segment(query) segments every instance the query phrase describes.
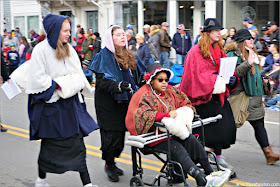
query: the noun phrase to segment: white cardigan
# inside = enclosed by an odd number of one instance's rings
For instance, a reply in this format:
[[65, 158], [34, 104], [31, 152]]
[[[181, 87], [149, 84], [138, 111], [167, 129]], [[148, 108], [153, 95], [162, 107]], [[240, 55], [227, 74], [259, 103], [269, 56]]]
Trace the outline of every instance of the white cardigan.
[[26, 90], [26, 94], [33, 94], [40, 93], [46, 90], [51, 87], [53, 79], [61, 88], [61, 90], [56, 90], [50, 100], [45, 102], [51, 103], [56, 102], [60, 98], [68, 98], [80, 92], [81, 89], [87, 88], [91, 92], [93, 91], [86, 78], [82, 70], [80, 61], [78, 56], [73, 47], [68, 44], [70, 49], [70, 56], [63, 61], [59, 60], [55, 57], [55, 49], [52, 48], [46, 40], [44, 40], [35, 47], [32, 53], [31, 59], [23, 64], [16, 70], [13, 73], [10, 77], [18, 84]]

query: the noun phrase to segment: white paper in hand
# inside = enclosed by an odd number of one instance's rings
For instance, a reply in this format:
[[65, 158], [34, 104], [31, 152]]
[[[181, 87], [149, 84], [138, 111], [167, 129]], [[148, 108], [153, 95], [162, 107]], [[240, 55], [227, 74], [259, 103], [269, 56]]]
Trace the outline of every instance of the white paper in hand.
[[21, 90], [15, 82], [11, 79], [10, 78], [9, 82], [5, 82], [1, 87], [8, 98], [10, 99], [14, 98], [14, 97], [22, 92]]
[[233, 76], [235, 70], [238, 57], [226, 57], [224, 58], [220, 58], [219, 75], [224, 79], [226, 84], [229, 84], [229, 80], [231, 76]]

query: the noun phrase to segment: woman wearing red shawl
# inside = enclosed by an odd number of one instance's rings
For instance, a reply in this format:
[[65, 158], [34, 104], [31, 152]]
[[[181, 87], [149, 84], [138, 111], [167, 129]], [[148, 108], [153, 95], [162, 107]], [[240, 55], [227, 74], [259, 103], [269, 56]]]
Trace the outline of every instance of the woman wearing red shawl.
[[[218, 75], [220, 58], [227, 57], [223, 48], [222, 40], [220, 37], [221, 26], [215, 18], [209, 18], [205, 20], [201, 38], [198, 43], [189, 52], [185, 60], [184, 69], [181, 82], [179, 89], [186, 94], [196, 108], [198, 114], [203, 118], [214, 116], [218, 114], [222, 114], [223, 118], [214, 123], [205, 126], [205, 145], [210, 148], [214, 149], [214, 152], [217, 156], [218, 162], [222, 168], [233, 169], [233, 166], [229, 165], [221, 155], [222, 149], [226, 149], [230, 147], [230, 145], [235, 143], [236, 137], [236, 128], [232, 112], [226, 96], [229, 95], [229, 90], [235, 87], [239, 80], [236, 76], [232, 76], [230, 79], [229, 85], [226, 85], [224, 79]], [[201, 128], [197, 128], [192, 132], [201, 134]]]
[[[154, 122], [163, 122], [169, 129], [170, 133], [174, 135], [170, 140], [171, 154], [171, 158], [181, 164], [186, 177], [188, 174], [195, 178], [198, 186], [221, 186], [229, 179], [230, 171], [218, 172], [213, 172], [204, 149], [198, 140], [191, 134], [191, 126], [193, 118], [193, 108], [190, 101], [184, 93], [175, 88], [168, 85], [168, 80], [173, 77], [173, 72], [171, 70], [164, 68], [158, 63], [153, 63], [147, 67], [147, 73], [143, 78], [148, 82], [133, 95], [129, 105], [126, 117], [126, 126], [131, 135], [136, 135], [145, 134], [149, 132], [155, 131]], [[167, 151], [167, 139], [148, 144], [158, 150]], [[205, 172], [202, 172], [194, 163], [200, 163]], [[173, 182], [178, 183], [183, 181], [175, 178]]]

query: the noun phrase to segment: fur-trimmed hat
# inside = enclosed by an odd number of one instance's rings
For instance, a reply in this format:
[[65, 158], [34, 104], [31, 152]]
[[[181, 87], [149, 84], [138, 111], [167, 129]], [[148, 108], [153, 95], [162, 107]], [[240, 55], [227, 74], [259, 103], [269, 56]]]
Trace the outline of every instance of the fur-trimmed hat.
[[147, 73], [145, 74], [143, 78], [147, 81], [146, 84], [150, 84], [151, 80], [159, 73], [164, 71], [165, 72], [167, 73], [168, 79], [171, 79], [173, 77], [173, 73], [170, 69], [164, 68], [162, 67], [160, 63], [154, 63], [150, 64], [147, 68]]

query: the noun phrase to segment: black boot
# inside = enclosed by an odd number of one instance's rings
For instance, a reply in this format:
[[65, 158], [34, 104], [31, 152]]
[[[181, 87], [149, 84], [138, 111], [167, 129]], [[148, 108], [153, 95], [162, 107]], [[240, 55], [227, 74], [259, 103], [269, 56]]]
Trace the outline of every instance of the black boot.
[[112, 166], [109, 166], [105, 164], [105, 172], [106, 172], [108, 177], [110, 181], [114, 182], [118, 182], [119, 180], [118, 174], [117, 173], [115, 167], [111, 165]]
[[188, 173], [193, 177], [194, 177], [198, 186], [205, 186], [207, 184], [206, 175], [196, 166], [190, 168]]

